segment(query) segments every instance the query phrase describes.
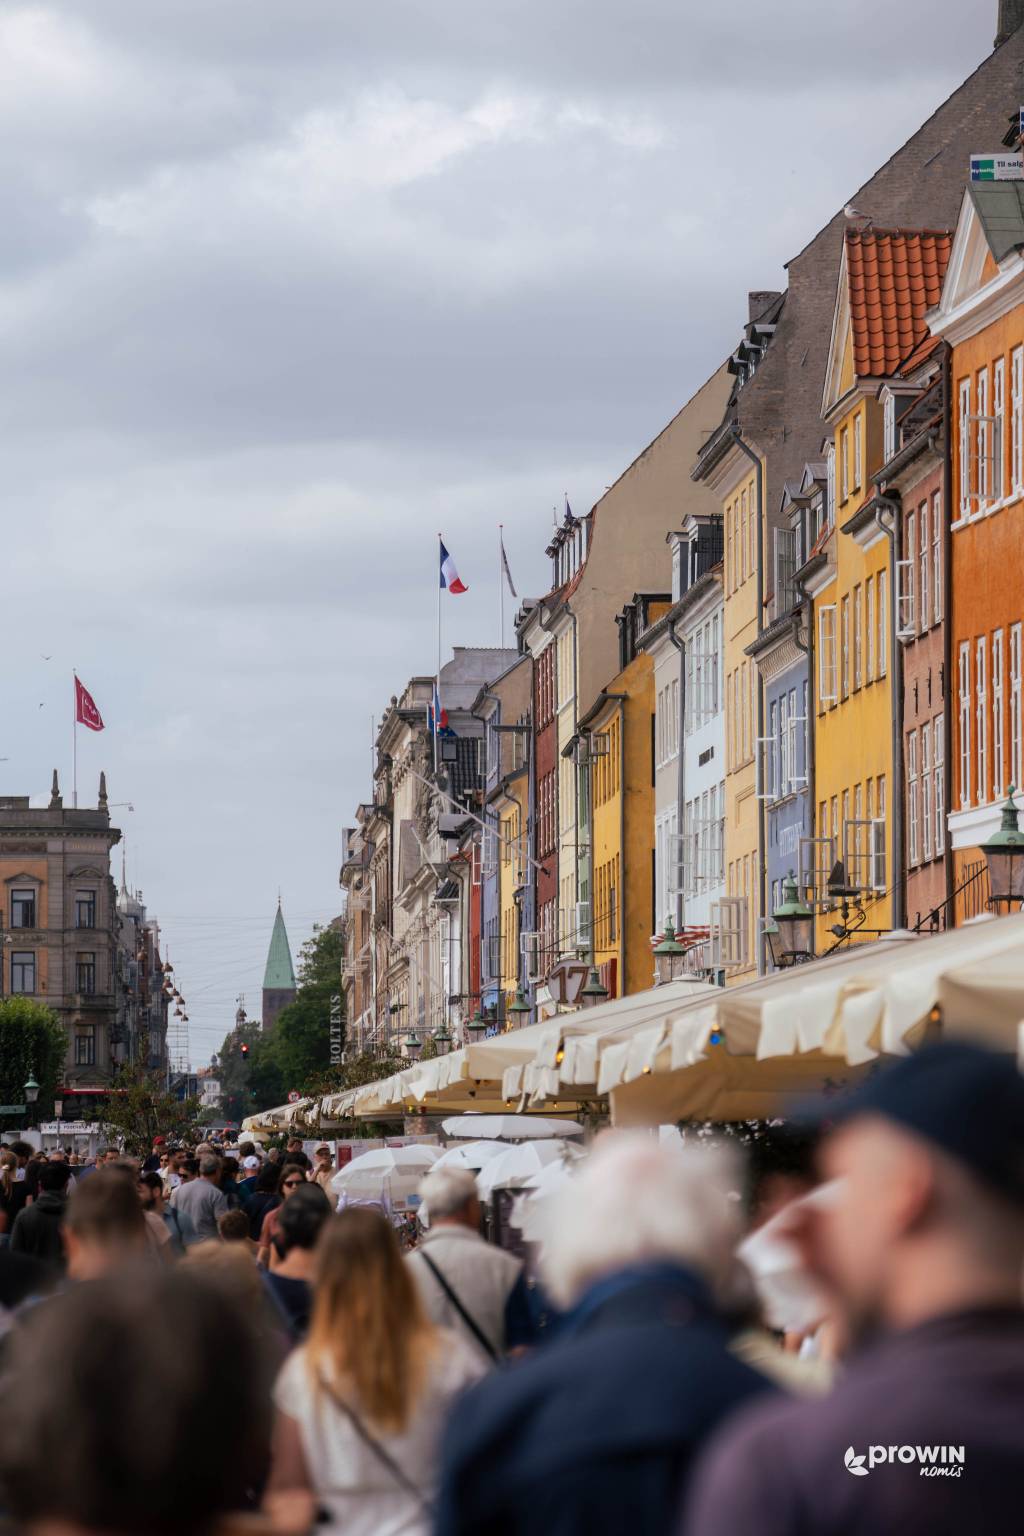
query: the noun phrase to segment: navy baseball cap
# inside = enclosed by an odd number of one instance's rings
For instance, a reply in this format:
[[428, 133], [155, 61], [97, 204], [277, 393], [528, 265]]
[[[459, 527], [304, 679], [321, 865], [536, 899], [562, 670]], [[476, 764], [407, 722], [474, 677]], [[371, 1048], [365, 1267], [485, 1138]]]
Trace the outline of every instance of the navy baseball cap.
[[879, 1071], [862, 1083], [845, 1101], [830, 1101], [827, 1115], [832, 1125], [844, 1124], [861, 1115], [880, 1115], [924, 1138], [968, 1169], [978, 1180], [1014, 1203], [1024, 1207], [1024, 1079], [1013, 1058], [970, 1043], [951, 1041], [927, 1045], [919, 1051]]

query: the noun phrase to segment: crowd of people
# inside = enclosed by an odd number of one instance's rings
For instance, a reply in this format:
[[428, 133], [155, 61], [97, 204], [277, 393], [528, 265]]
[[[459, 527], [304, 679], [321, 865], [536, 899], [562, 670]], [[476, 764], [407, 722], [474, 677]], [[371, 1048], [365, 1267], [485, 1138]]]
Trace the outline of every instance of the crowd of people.
[[13, 1530], [44, 1536], [261, 1530], [287, 1536], [323, 1529], [362, 1536], [801, 1536], [805, 1533], [989, 1533], [1013, 1528], [1024, 1441], [1024, 1081], [1012, 1061], [966, 1045], [941, 1044], [876, 1073], [816, 1124], [777, 1126], [758, 1139], [744, 1169], [735, 1143], [674, 1145], [642, 1132], [602, 1131], [565, 1183], [540, 1203], [525, 1260], [489, 1243], [473, 1174], [441, 1166], [424, 1179], [422, 1239], [406, 1253], [387, 1211], [367, 1204], [337, 1206], [329, 1149], [171, 1148], [158, 1141], [142, 1164], [110, 1148], [85, 1165], [17, 1143], [0, 1153], [0, 1391], [7, 1412], [0, 1442], [0, 1505]]

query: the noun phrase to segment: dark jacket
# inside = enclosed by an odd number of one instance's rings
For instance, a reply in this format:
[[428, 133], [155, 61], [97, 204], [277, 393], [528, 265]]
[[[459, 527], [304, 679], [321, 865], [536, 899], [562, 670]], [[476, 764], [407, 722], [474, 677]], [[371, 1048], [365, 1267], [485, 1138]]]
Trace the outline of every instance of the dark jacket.
[[17, 1216], [12, 1229], [10, 1243], [11, 1251], [40, 1259], [52, 1267], [63, 1271], [65, 1264], [62, 1230], [66, 1207], [65, 1196], [53, 1192], [42, 1192], [30, 1206], [26, 1206]]
[[246, 1209], [247, 1214], [250, 1220], [250, 1236], [252, 1240], [258, 1242], [261, 1235], [263, 1222], [267, 1213], [271, 1210], [276, 1209], [282, 1202], [280, 1196], [275, 1193], [259, 1192], [252, 1196]]
[[444, 1443], [437, 1536], [661, 1536], [670, 1529], [697, 1446], [724, 1416], [758, 1392], [771, 1390], [766, 1380], [729, 1354], [725, 1329], [715, 1316], [706, 1288], [694, 1273], [666, 1264], [638, 1267], [593, 1286], [559, 1327], [552, 1342], [527, 1359], [482, 1381], [455, 1407]]
[[688, 1536], [787, 1536], [799, 1532], [842, 1532], [844, 1536], [965, 1536], [1019, 1528], [1021, 1469], [1024, 1464], [1024, 1311], [995, 1310], [946, 1316], [881, 1340], [852, 1363], [827, 1399], [777, 1402], [746, 1412], [715, 1440], [693, 1483], [685, 1530]]

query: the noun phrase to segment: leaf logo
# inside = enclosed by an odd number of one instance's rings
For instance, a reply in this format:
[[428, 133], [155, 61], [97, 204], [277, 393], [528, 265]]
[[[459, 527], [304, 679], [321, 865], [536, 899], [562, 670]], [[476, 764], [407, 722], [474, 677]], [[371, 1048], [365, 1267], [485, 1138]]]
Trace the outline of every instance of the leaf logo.
[[844, 1460], [846, 1468], [853, 1476], [867, 1476], [870, 1470], [864, 1465], [865, 1454], [857, 1455], [851, 1445], [846, 1449]]

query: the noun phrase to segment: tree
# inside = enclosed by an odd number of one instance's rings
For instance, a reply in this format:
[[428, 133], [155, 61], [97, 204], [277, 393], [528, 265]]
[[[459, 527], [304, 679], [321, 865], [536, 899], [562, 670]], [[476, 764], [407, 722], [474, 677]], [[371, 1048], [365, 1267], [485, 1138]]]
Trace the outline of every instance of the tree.
[[103, 1112], [103, 1118], [108, 1127], [123, 1140], [125, 1152], [135, 1156], [143, 1156], [150, 1151], [154, 1139], [158, 1134], [170, 1139], [191, 1138], [197, 1123], [199, 1100], [194, 1098], [182, 1100], [167, 1092], [163, 1078], [158, 1074], [150, 1074], [138, 1065], [123, 1067], [114, 1079], [114, 1089]]
[[331, 1066], [331, 1001], [341, 995], [340, 970], [345, 941], [343, 928], [339, 921], [324, 927], [317, 926], [300, 953], [296, 1000], [281, 1011], [269, 1033], [264, 1034], [259, 1022], [246, 1020], [228, 1034], [220, 1050], [220, 1065], [224, 1107], [229, 1118], [241, 1120], [244, 1116], [280, 1105], [292, 1091], [306, 1097], [314, 1091], [314, 1086]]
[[15, 996], [0, 1000], [0, 1101], [8, 1104], [25, 1102], [24, 1084], [32, 1074], [40, 1085], [38, 1112], [44, 1116], [51, 1111], [58, 1079], [66, 1057], [67, 1039], [63, 1026], [54, 1010], [27, 997]]

